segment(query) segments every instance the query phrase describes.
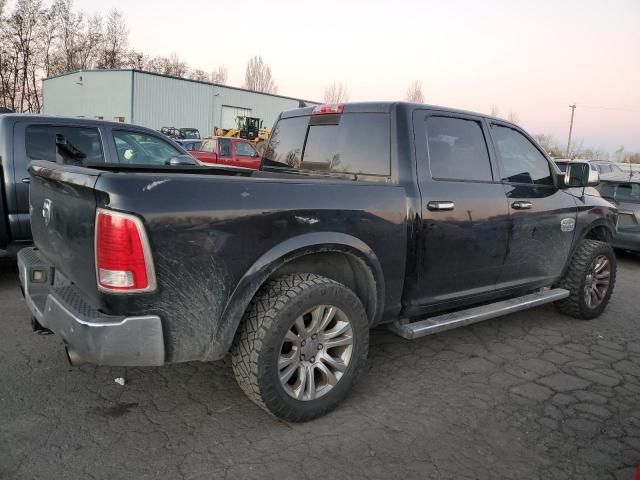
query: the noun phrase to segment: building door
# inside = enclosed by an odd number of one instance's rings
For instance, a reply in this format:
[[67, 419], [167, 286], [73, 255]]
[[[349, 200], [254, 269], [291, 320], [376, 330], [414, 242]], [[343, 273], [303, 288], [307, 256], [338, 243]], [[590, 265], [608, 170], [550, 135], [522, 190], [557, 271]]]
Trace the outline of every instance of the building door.
[[221, 123], [220, 127], [225, 129], [234, 128], [238, 125], [236, 119], [239, 116], [251, 116], [251, 109], [241, 107], [237, 107], [233, 106], [223, 105], [221, 113]]

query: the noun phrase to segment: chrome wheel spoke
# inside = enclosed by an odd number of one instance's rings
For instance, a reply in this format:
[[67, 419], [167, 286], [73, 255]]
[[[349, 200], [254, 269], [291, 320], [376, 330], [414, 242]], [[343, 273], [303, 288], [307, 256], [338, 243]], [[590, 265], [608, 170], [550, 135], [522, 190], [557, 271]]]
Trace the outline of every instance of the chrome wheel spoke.
[[611, 262], [606, 256], [600, 255], [593, 260], [586, 276], [585, 283], [585, 302], [588, 308], [596, 308], [602, 303], [607, 295], [610, 283], [611, 271]]
[[342, 346], [350, 346], [353, 342], [353, 337], [344, 335], [340, 337], [335, 338], [325, 341], [324, 345], [327, 350], [331, 348]]
[[285, 369], [280, 371], [280, 379], [283, 384], [287, 383], [299, 367], [299, 362], [295, 362], [290, 364], [284, 368]]
[[352, 354], [354, 341], [351, 321], [339, 307], [329, 305], [318, 305], [298, 316], [284, 335], [278, 361], [278, 369], [281, 385], [289, 396], [301, 401], [311, 401], [324, 395], [337, 384], [348, 369]]
[[322, 318], [322, 320], [318, 328], [319, 333], [320, 332], [324, 331], [327, 326], [334, 318], [336, 314], [337, 310], [337, 308], [332, 306], [329, 306], [329, 308], [325, 309], [324, 314]]
[[318, 363], [317, 368], [322, 374], [325, 378], [328, 385], [332, 386], [336, 384], [338, 380], [333, 372], [323, 363]]
[[337, 324], [334, 328], [328, 331], [323, 332], [323, 337], [325, 341], [341, 336], [345, 334], [351, 330], [351, 325], [347, 322], [342, 322]]
[[331, 355], [326, 355], [321, 358], [322, 363], [323, 362], [334, 370], [340, 372], [344, 372], [347, 366], [341, 359], [332, 357]]

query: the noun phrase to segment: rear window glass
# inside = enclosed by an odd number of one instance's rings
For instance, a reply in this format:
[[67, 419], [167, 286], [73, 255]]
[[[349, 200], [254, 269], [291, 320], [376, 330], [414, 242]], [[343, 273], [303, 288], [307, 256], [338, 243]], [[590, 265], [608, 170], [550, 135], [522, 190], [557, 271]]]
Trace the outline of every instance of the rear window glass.
[[59, 158], [65, 163], [80, 164], [101, 163], [105, 161], [103, 153], [103, 149], [98, 130], [94, 128], [42, 125], [27, 126], [25, 139], [27, 156], [32, 160], [46, 160], [54, 162]]
[[310, 117], [297, 117], [280, 120], [275, 127], [265, 154], [265, 165], [298, 169], [306, 171], [329, 172], [378, 176], [388, 176], [390, 172], [390, 131], [388, 114], [368, 113], [346, 113], [339, 116], [333, 124], [310, 124]]

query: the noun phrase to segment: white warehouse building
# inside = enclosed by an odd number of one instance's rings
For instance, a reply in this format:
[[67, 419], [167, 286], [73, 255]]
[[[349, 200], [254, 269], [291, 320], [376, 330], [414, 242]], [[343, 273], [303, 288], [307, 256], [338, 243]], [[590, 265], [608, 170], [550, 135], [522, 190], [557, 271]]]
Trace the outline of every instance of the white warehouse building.
[[271, 128], [279, 113], [285, 110], [319, 104], [315, 102], [279, 95], [262, 93], [234, 87], [186, 79], [131, 69], [116, 70], [92, 70], [72, 72], [43, 80], [43, 113], [49, 115], [91, 118], [135, 124], [158, 130], [163, 127], [198, 128], [203, 136], [213, 135], [215, 127], [227, 128], [236, 127], [236, 116], [248, 116], [262, 119], [265, 127]]

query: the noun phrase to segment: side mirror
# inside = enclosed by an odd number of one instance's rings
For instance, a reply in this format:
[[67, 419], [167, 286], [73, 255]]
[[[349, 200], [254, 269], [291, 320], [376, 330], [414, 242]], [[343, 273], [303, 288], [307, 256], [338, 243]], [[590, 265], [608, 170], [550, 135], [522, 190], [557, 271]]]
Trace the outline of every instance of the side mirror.
[[563, 183], [566, 188], [582, 188], [590, 186], [595, 186], [599, 184], [599, 173], [596, 171], [591, 169], [589, 164], [585, 162], [572, 162], [567, 165]]
[[190, 155], [179, 155], [172, 158], [166, 162], [167, 165], [174, 166], [197, 166], [198, 164], [196, 159]]

